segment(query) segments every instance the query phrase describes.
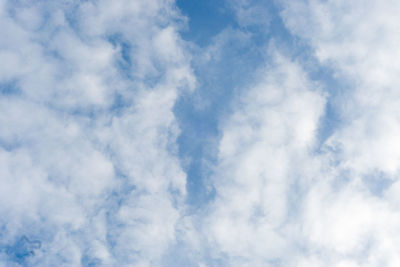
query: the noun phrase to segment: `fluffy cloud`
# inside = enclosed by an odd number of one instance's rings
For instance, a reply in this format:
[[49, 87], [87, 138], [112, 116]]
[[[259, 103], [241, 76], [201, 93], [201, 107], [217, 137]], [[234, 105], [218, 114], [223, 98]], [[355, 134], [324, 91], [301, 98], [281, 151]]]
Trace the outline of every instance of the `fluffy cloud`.
[[[399, 262], [397, 248], [400, 240], [396, 226], [400, 218], [398, 208], [398, 139], [398, 91], [397, 63], [393, 59], [397, 57], [395, 16], [398, 12], [398, 4], [376, 2], [366, 5], [360, 1], [282, 1], [282, 18], [290, 31], [307, 42], [313, 50], [321, 68], [333, 70], [333, 77], [341, 87], [323, 93], [317, 83], [310, 81], [301, 69], [302, 62], [294, 63], [280, 55], [275, 58], [245, 91], [233, 105], [234, 112], [221, 127], [222, 136], [219, 148], [219, 158], [213, 178], [216, 196], [204, 221], [204, 232], [215, 264], [225, 266], [394, 266]], [[319, 131], [330, 115], [324, 113], [327, 104], [337, 112], [339, 119], [337, 128], [329, 129], [332, 134], [325, 140], [317, 140]], [[321, 79], [321, 84], [328, 83]]]
[[301, 187], [302, 183], [306, 183], [307, 177], [312, 178], [315, 172], [313, 162], [318, 167], [318, 161], [312, 162], [311, 153], [314, 144], [319, 118], [324, 113], [325, 97], [315, 84], [309, 81], [306, 75], [296, 63], [291, 62], [285, 57], [275, 51], [271, 52], [274, 61], [257, 76], [257, 83], [243, 93], [236, 104], [236, 110], [222, 127], [223, 134], [219, 148], [219, 161], [214, 179], [216, 197], [205, 225], [210, 244], [215, 248], [214, 257], [223, 259], [224, 266], [273, 266], [278, 263], [288, 262], [294, 249], [289, 225], [296, 205], [295, 186]]
[[[0, 0], [0, 135], [0, 266], [320, 266], [397, 266], [399, 259], [400, 232], [399, 191], [399, 98], [397, 18], [400, 6], [396, 1], [325, 1], [320, 0], [278, 1], [282, 13], [274, 15], [274, 4], [260, 5], [252, 1], [228, 0], [237, 24], [223, 30], [205, 47], [192, 45], [191, 56], [179, 33], [184, 21], [172, 0], [135, 1], [14, 1]], [[195, 157], [199, 161], [207, 161], [207, 169], [199, 163], [205, 183], [197, 183], [207, 194], [207, 201], [191, 206], [186, 189], [186, 175], [180, 164], [176, 139], [181, 132], [174, 113], [181, 90], [186, 90], [187, 105], [193, 104], [204, 121], [213, 116], [212, 120], [196, 145], [208, 152]], [[319, 65], [312, 68], [324, 73], [331, 71], [334, 83], [307, 71], [309, 67], [306, 57]], [[286, 48], [305, 44], [312, 48], [297, 58]], [[189, 96], [197, 84], [190, 65], [192, 58], [201, 82], [199, 92]], [[329, 109], [334, 110], [337, 123], [323, 134], [331, 116]], [[202, 128], [192, 121], [193, 133]]]
[[179, 218], [186, 191], [185, 187], [186, 179], [176, 156], [175, 140], [179, 132], [172, 110], [179, 91], [193, 88], [195, 81], [190, 68], [184, 45], [177, 32], [180, 26], [180, 17], [172, 1], [100, 1], [36, 3], [1, 1], [1, 24], [0, 59], [2, 63], [0, 71], [1, 96], [0, 105], [0, 163], [0, 209], [1, 261], [8, 266], [22, 264], [41, 266], [113, 266], [139, 266], [158, 265], [163, 255], [175, 241], [175, 225]]
[[396, 59], [398, 55], [398, 42], [395, 18], [400, 9], [399, 3], [394, 1], [379, 2], [347, 1], [282, 1], [284, 21], [293, 34], [305, 39], [315, 51], [315, 55], [322, 65], [332, 68], [336, 79], [340, 79], [342, 88], [333, 88], [330, 101], [340, 116], [341, 124], [328, 139], [323, 146], [324, 152], [329, 159], [330, 170], [325, 181], [321, 180], [311, 188], [306, 201], [303, 217], [304, 228], [310, 242], [312, 252], [301, 260], [305, 266], [319, 265], [330, 266], [394, 266], [399, 262], [397, 248], [400, 240], [396, 225], [400, 217], [396, 208], [397, 198], [392, 197], [398, 193], [399, 151], [398, 147], [399, 121], [397, 116], [399, 96], [398, 89], [400, 85], [397, 73], [400, 68]]
[[285, 2], [283, 16], [290, 30], [295, 34], [306, 39], [315, 50], [316, 57], [324, 64], [332, 66], [338, 79], [343, 79], [345, 83], [350, 89], [343, 92], [344, 96], [338, 99], [337, 108], [348, 125], [336, 133], [331, 139], [331, 145], [341, 150], [345, 165], [359, 172], [370, 172], [374, 170], [380, 170], [389, 175], [396, 175], [399, 168], [399, 151], [397, 138], [399, 131], [397, 118], [399, 93], [400, 80], [397, 74], [400, 66], [395, 59], [399, 57], [396, 18], [400, 5], [395, 1], [373, 1], [365, 5], [363, 1], [296, 1], [296, 3]]

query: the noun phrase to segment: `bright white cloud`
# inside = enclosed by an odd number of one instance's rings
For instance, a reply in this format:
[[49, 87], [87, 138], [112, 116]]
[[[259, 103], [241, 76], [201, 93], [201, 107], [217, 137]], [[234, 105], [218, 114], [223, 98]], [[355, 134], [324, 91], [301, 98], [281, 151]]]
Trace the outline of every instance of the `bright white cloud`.
[[[214, 250], [214, 257], [224, 259], [224, 266], [274, 266], [274, 262], [288, 261], [290, 254], [294, 249], [290, 231], [287, 227], [296, 199], [291, 197], [295, 183], [305, 183], [314, 176], [314, 161], [310, 158], [319, 119], [324, 110], [325, 97], [315, 84], [309, 81], [306, 75], [296, 63], [291, 62], [275, 51], [271, 52], [274, 62], [270, 64], [258, 75], [256, 83], [239, 98], [235, 111], [222, 128], [223, 134], [219, 149], [219, 161], [214, 179], [216, 191], [216, 199], [212, 206], [210, 215], [206, 220], [205, 231]], [[298, 176], [305, 177], [298, 180]]]
[[282, 15], [289, 28], [293, 33], [305, 38], [315, 50], [316, 55], [321, 62], [333, 66], [338, 78], [346, 81], [352, 89], [345, 92], [345, 96], [339, 100], [338, 108], [341, 112], [348, 125], [336, 133], [331, 139], [331, 145], [341, 150], [345, 165], [359, 172], [369, 172], [375, 169], [382, 171], [389, 175], [396, 175], [399, 168], [399, 143], [397, 139], [399, 132], [399, 122], [397, 118], [400, 80], [398, 74], [400, 67], [398, 60], [399, 54], [398, 47], [400, 40], [397, 34], [397, 15], [400, 8], [398, 1], [372, 1], [367, 4], [363, 1], [300, 1], [292, 2], [288, 1]]
[[[157, 266], [167, 249], [174, 244], [176, 224], [179, 218], [185, 193], [186, 176], [180, 167], [176, 155], [175, 140], [179, 132], [172, 110], [179, 91], [193, 88], [195, 81], [188, 63], [189, 57], [185, 56], [184, 45], [177, 32], [180, 18], [172, 1], [94, 1], [37, 3], [2, 1], [1, 5], [0, 76], [1, 85], [9, 91], [0, 98], [0, 158], [0, 197], [1, 261], [10, 265], [16, 262], [38, 266], [91, 266], [95, 264], [103, 266]], [[31, 240], [40, 240], [42, 248], [32, 247]], [[36, 255], [28, 256], [33, 250]]]
[[[216, 192], [216, 198], [209, 208], [210, 212], [204, 220], [203, 231], [206, 236], [211, 256], [219, 266], [394, 266], [399, 262], [397, 248], [400, 240], [396, 226], [400, 218], [398, 208], [398, 161], [398, 88], [397, 47], [395, 16], [398, 12], [398, 4], [375, 2], [370, 5], [361, 2], [329, 1], [282, 1], [282, 16], [289, 30], [307, 42], [313, 49], [322, 66], [333, 69], [335, 79], [342, 79], [341, 84], [346, 88], [324, 94], [317, 83], [309, 81], [300, 64], [279, 56], [257, 77], [233, 105], [234, 112], [221, 127], [222, 136], [219, 148], [219, 156], [213, 180]], [[316, 147], [317, 133], [324, 119], [325, 101], [331, 101], [330, 105], [336, 109], [341, 118], [341, 122], [321, 148]]]
[[[400, 5], [397, 1], [331, 1], [319, 0], [279, 1], [281, 18], [272, 13], [275, 7], [245, 0], [227, 0], [237, 24], [222, 30], [207, 47], [192, 45], [191, 55], [179, 32], [184, 22], [173, 0], [130, 1], [0, 1], [0, 228], [0, 266], [268, 266], [397, 267], [400, 253], [399, 209], [400, 133], [399, 104], [400, 97], [398, 17]], [[199, 93], [193, 104], [200, 111], [219, 104], [227, 107], [213, 118], [219, 122], [219, 137], [213, 136], [211, 144], [205, 144], [210, 155], [218, 150], [217, 161], [198, 173], [213, 172], [203, 183], [216, 195], [197, 210], [187, 206], [186, 175], [180, 165], [176, 140], [181, 132], [173, 111], [181, 90], [192, 90], [198, 85], [190, 65], [193, 57], [202, 70], [197, 71], [213, 87]], [[315, 56], [323, 73], [328, 68], [340, 89], [307, 72], [308, 66], [303, 57]], [[292, 36], [293, 49], [303, 41], [312, 48], [296, 59], [279, 45]], [[329, 116], [328, 105], [340, 117], [327, 139], [319, 140], [320, 132]], [[280, 23], [280, 18], [293, 36], [289, 35]], [[218, 95], [222, 100], [207, 99]], [[277, 38], [265, 34], [278, 34]], [[222, 88], [223, 92], [210, 92]]]
[[[393, 196], [398, 193], [399, 152], [398, 145], [399, 128], [398, 107], [400, 82], [397, 74], [399, 69], [398, 58], [398, 44], [396, 16], [400, 10], [400, 4], [395, 1], [355, 1], [283, 1], [283, 19], [293, 33], [305, 39], [313, 48], [316, 56], [323, 65], [332, 67], [336, 76], [347, 89], [332, 91], [332, 103], [341, 116], [342, 124], [325, 143], [326, 155], [331, 159], [329, 179], [319, 181], [308, 193], [303, 215], [303, 226], [310, 242], [311, 254], [303, 256], [304, 264], [331, 266], [396, 266], [399, 262], [397, 249], [400, 239], [396, 225], [400, 217], [399, 211], [395, 207], [397, 200]], [[387, 182], [386, 188], [382, 186], [383, 195], [376, 195], [373, 189]], [[376, 180], [374, 185], [369, 184], [372, 176]], [[394, 183], [387, 183], [388, 179], [392, 179]]]

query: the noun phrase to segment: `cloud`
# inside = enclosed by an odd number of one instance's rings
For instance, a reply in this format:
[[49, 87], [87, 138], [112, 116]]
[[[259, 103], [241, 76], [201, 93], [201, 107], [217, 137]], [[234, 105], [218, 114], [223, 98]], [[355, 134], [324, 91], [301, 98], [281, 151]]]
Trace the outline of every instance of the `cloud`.
[[[181, 31], [187, 23], [172, 0], [133, 1], [104, 1], [19, 2], [0, 0], [0, 61], [0, 100], [0, 266], [359, 266], [398, 266], [399, 228], [400, 221], [399, 204], [399, 98], [397, 16], [400, 6], [395, 0], [384, 2], [302, 0], [260, 4], [253, 1], [227, 1], [236, 21], [216, 34], [208, 46], [182, 40]], [[187, 175], [181, 164], [189, 159], [193, 162]], [[187, 187], [188, 180], [202, 179]]]
[[213, 249], [213, 257], [223, 260], [223, 266], [274, 266], [274, 264], [288, 264], [291, 252], [295, 250], [288, 226], [293, 218], [291, 214], [295, 199], [290, 196], [296, 193], [293, 188], [297, 182], [306, 184], [306, 180], [296, 179], [296, 177], [312, 177], [314, 171], [313, 162], [311, 155], [319, 120], [324, 111], [325, 97], [316, 84], [312, 83], [298, 64], [290, 61], [271, 46], [270, 50], [272, 61], [260, 71], [253, 86], [244, 91], [237, 101], [234, 112], [222, 126], [222, 137], [219, 147], [218, 163], [213, 180], [216, 192], [216, 198], [205, 221], [205, 232]]
[[399, 167], [398, 162], [399, 157], [396, 138], [398, 131], [396, 114], [399, 95], [396, 89], [399, 85], [399, 81], [397, 73], [400, 66], [395, 59], [398, 55], [396, 29], [396, 15], [400, 7], [396, 1], [380, 2], [372, 2], [365, 6], [362, 1], [354, 1], [347, 3], [340, 1], [299, 1], [292, 3], [284, 1], [283, 17], [290, 30], [295, 34], [306, 39], [315, 50], [315, 56], [324, 64], [333, 66], [338, 79], [343, 79], [351, 89], [344, 92], [344, 97], [339, 99], [336, 106], [344, 120], [348, 121], [348, 125], [334, 135], [330, 141], [331, 145], [341, 150], [344, 164], [357, 171], [365, 174], [374, 170], [380, 170], [391, 176], [396, 175]]
[[[399, 167], [397, 143], [398, 129], [397, 104], [399, 97], [397, 90], [399, 83], [397, 75], [398, 65], [394, 59], [398, 53], [396, 47], [397, 41], [395, 15], [399, 9], [399, 4], [393, 1], [385, 2], [372, 1], [367, 4], [361, 1], [300, 1], [294, 2], [282, 1], [282, 15], [286, 24], [292, 33], [302, 38], [314, 49], [316, 57], [323, 67], [332, 67], [336, 79], [340, 79], [343, 87], [331, 92], [330, 102], [340, 115], [340, 124], [323, 146], [324, 152], [329, 159], [329, 179], [321, 180], [311, 188], [307, 197], [303, 223], [310, 243], [311, 253], [303, 257], [304, 265], [313, 264], [328, 266], [395, 266], [398, 261], [394, 248], [399, 242], [395, 225], [399, 218], [399, 213], [395, 206], [396, 200], [392, 198], [397, 189]], [[376, 187], [381, 187], [380, 194], [376, 194]], [[371, 185], [371, 176], [374, 181]]]
[[[313, 1], [281, 1], [282, 17], [285, 24], [292, 33], [310, 46], [315, 57], [321, 71], [328, 69], [334, 71], [332, 77], [341, 88], [332, 88], [332, 84], [318, 76], [311, 79], [311, 73], [307, 73], [307, 63], [301, 58], [284, 56], [270, 45], [268, 49], [272, 58], [267, 58], [267, 63], [247, 86], [242, 86], [232, 105], [232, 113], [220, 124], [221, 134], [218, 158], [212, 179], [216, 194], [214, 199], [206, 209], [201, 227], [203, 242], [200, 249], [209, 259], [209, 265], [229, 266], [396, 266], [398, 259], [396, 251], [399, 241], [397, 228], [399, 213], [396, 207], [398, 187], [397, 132], [397, 89], [396, 63], [391, 63], [390, 55], [396, 57], [394, 15], [397, 10], [397, 4], [377, 3], [361, 7], [361, 2]], [[328, 105], [338, 113], [338, 121], [327, 140], [319, 140], [319, 132], [330, 115], [325, 113]]]
[[[180, 16], [172, 1], [128, 1], [118, 2], [100, 1], [36, 3], [1, 1], [1, 25], [0, 58], [3, 63], [0, 72], [1, 96], [0, 111], [1, 203], [0, 208], [1, 262], [7, 265], [54, 266], [106, 266], [117, 265], [158, 266], [165, 251], [175, 242], [175, 227], [180, 216], [185, 195], [186, 176], [180, 167], [176, 153], [175, 140], [180, 131], [171, 110], [180, 91], [193, 89], [195, 82], [185, 50], [185, 45], [179, 36]], [[40, 242], [41, 246], [31, 246], [29, 242]]]

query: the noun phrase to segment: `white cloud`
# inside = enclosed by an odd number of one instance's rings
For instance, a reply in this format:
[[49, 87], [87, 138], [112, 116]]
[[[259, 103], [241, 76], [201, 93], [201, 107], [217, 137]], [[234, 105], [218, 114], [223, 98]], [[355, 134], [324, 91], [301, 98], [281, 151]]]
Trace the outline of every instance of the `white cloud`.
[[397, 89], [400, 85], [398, 73], [400, 65], [397, 59], [400, 55], [398, 49], [399, 39], [397, 35], [397, 14], [400, 9], [399, 1], [372, 1], [367, 4], [363, 1], [302, 1], [290, 2], [283, 1], [285, 5], [283, 16], [287, 25], [293, 33], [305, 38], [315, 50], [316, 55], [321, 62], [333, 66], [338, 78], [347, 81], [352, 89], [345, 93], [344, 97], [338, 100], [342, 115], [347, 124], [341, 131], [337, 131], [330, 141], [330, 145], [341, 149], [343, 164], [359, 172], [368, 173], [375, 169], [383, 171], [389, 175], [396, 175], [400, 167], [399, 162], [400, 157], [397, 138], [399, 131], [397, 119], [399, 94]]
[[[42, 266], [73, 266], [97, 264], [104, 266], [158, 266], [163, 255], [175, 241], [175, 227], [179, 219], [186, 190], [186, 176], [180, 167], [176, 155], [175, 140], [179, 132], [172, 109], [180, 89], [193, 89], [195, 82], [183, 42], [177, 33], [180, 18], [172, 1], [85, 1], [81, 3], [61, 2], [48, 4], [21, 2], [1, 1], [0, 56], [2, 63], [0, 69], [0, 86], [13, 86], [0, 100], [0, 177], [0, 210], [1, 248], [9, 247], [13, 249], [0, 249], [1, 260], [11, 265], [19, 253], [30, 253], [29, 247], [15, 248], [22, 236], [41, 241], [41, 249], [34, 249], [34, 255], [19, 259], [20, 263]], [[125, 60], [124, 66], [118, 64]]]
[[[399, 43], [397, 21], [400, 5], [397, 1], [322, 1], [317, 0], [281, 1], [282, 17], [289, 30], [311, 46], [322, 67], [328, 67], [343, 87], [327, 94], [301, 67], [302, 62], [289, 59], [270, 44], [266, 62], [250, 82], [248, 77], [240, 77], [230, 115], [219, 125], [221, 132], [218, 159], [211, 178], [216, 198], [199, 211], [189, 214], [185, 211], [186, 176], [179, 163], [176, 144], [179, 128], [172, 110], [181, 90], [194, 90], [196, 80], [190, 67], [191, 58], [179, 33], [182, 21], [173, 1], [166, 0], [138, 1], [22, 2], [0, 0], [0, 62], [0, 84], [2, 93], [0, 103], [0, 265], [73, 266], [96, 264], [106, 266], [161, 266], [179, 259], [180, 264], [231, 266], [398, 266], [400, 241], [399, 182], [400, 158], [398, 104]], [[215, 39], [215, 43], [201, 51], [200, 65], [216, 63], [215, 70], [225, 68], [221, 75], [232, 75], [223, 58], [235, 53], [222, 53], [233, 41], [241, 48], [251, 46], [255, 31], [265, 32], [270, 19], [266, 6], [259, 10], [253, 1], [229, 1], [235, 13], [239, 28], [223, 30]], [[319, 147], [318, 135], [328, 100], [341, 119], [329, 138]], [[206, 108], [209, 104], [205, 98], [199, 106]], [[237, 68], [239, 75], [246, 66]]]
[[325, 98], [313, 83], [308, 80], [306, 75], [296, 63], [291, 62], [272, 48], [273, 62], [260, 73], [254, 86], [245, 91], [236, 104], [236, 110], [222, 127], [223, 134], [219, 149], [219, 161], [213, 181], [216, 189], [216, 201], [212, 204], [210, 214], [205, 220], [205, 232], [208, 237], [216, 259], [224, 259], [226, 266], [270, 266], [274, 266], [273, 261], [287, 261], [293, 249], [292, 238], [285, 227], [291, 216], [291, 199], [292, 187], [297, 181], [296, 176], [305, 176], [299, 183], [306, 182], [308, 176], [312, 175], [313, 161], [309, 158], [314, 144], [318, 121], [324, 110]]
[[[313, 262], [317, 265], [332, 266], [395, 266], [399, 262], [397, 248], [400, 241], [396, 225], [399, 219], [399, 211], [396, 207], [397, 181], [400, 167], [398, 143], [399, 129], [398, 108], [399, 94], [397, 89], [400, 85], [398, 74], [398, 44], [396, 15], [400, 9], [398, 1], [309, 1], [283, 1], [283, 17], [286, 24], [293, 33], [306, 40], [315, 51], [315, 55], [324, 66], [330, 66], [334, 71], [335, 78], [340, 79], [346, 90], [338, 88], [332, 92], [332, 104], [341, 116], [341, 123], [324, 145], [326, 156], [331, 159], [327, 169], [318, 183], [311, 187], [305, 203], [302, 225], [309, 242], [310, 255], [303, 255], [301, 262]], [[385, 179], [391, 179], [395, 182], [383, 188], [383, 196], [376, 195], [368, 183], [371, 176], [377, 181], [372, 187], [385, 183]]]
[[[396, 89], [400, 85], [397, 77], [395, 16], [398, 12], [398, 4], [375, 2], [368, 6], [360, 1], [283, 1], [283, 18], [289, 29], [310, 44], [323, 67], [327, 66], [334, 70], [334, 78], [342, 80], [341, 84], [349, 89], [330, 92], [330, 96], [319, 91], [318, 84], [309, 81], [297, 63], [278, 57], [240, 98], [234, 105], [234, 112], [222, 126], [222, 137], [219, 148], [219, 160], [213, 180], [216, 191], [216, 200], [209, 206], [210, 212], [204, 221], [203, 232], [207, 239], [211, 255], [221, 266], [368, 266], [395, 266], [399, 263], [397, 247], [400, 241], [397, 227], [400, 216], [398, 208], [398, 173], [399, 167], [397, 143], [398, 131], [397, 104], [399, 96]], [[340, 116], [341, 123], [323, 145], [321, 152], [315, 153], [317, 131], [324, 119], [325, 97]], [[377, 194], [374, 187], [382, 187], [382, 194]], [[371, 176], [376, 184], [370, 184]]]

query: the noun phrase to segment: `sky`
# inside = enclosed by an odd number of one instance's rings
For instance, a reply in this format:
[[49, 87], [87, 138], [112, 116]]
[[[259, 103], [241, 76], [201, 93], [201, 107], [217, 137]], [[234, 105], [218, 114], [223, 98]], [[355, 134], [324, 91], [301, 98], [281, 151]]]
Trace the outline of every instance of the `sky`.
[[37, 266], [145, 266], [198, 267], [240, 266], [263, 267], [399, 267], [400, 257], [400, 62], [399, 1], [328, 0], [59, 0], [0, 0], [0, 267]]

